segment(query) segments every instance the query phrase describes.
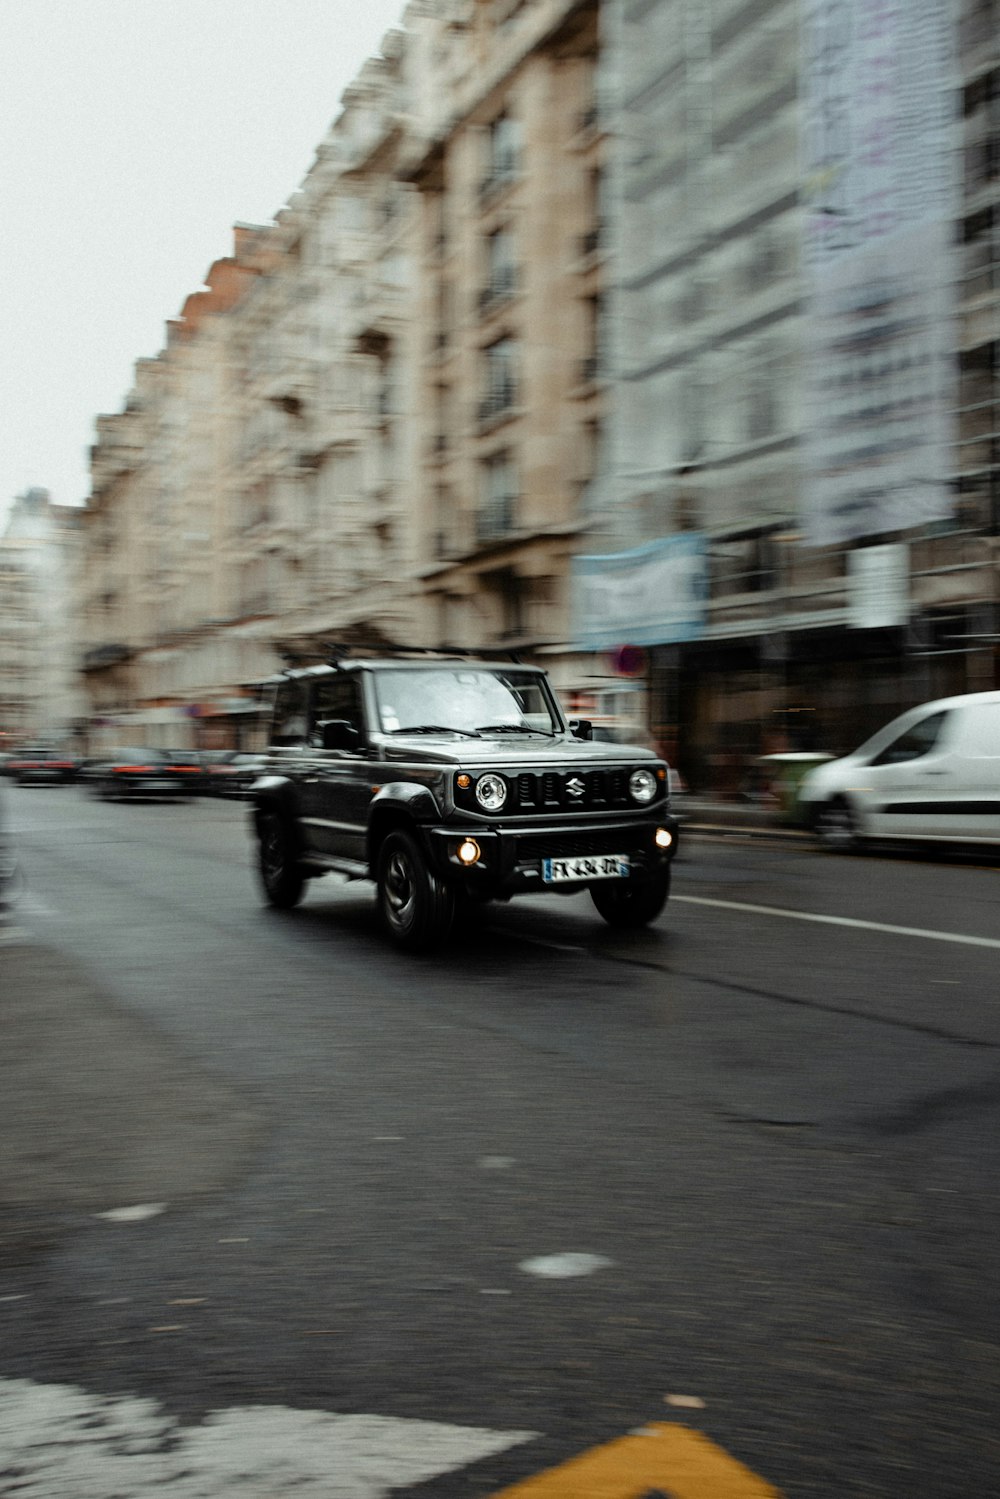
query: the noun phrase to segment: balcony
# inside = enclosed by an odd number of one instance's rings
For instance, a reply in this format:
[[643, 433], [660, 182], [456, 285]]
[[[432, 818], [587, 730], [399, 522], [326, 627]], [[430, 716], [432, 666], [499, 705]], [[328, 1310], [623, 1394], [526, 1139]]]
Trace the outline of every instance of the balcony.
[[518, 180], [519, 174], [514, 162], [495, 164], [479, 183], [478, 193], [480, 204], [484, 205], [494, 197], [514, 184]]
[[600, 357], [596, 354], [591, 354], [581, 360], [578, 373], [580, 385], [589, 385], [594, 383], [598, 380], [600, 372]]
[[81, 660], [81, 671], [85, 673], [109, 668], [121, 664], [130, 659], [133, 653], [130, 647], [122, 643], [106, 643], [84, 650]]
[[478, 306], [480, 315], [514, 296], [517, 290], [517, 272], [513, 266], [507, 266], [495, 271], [489, 282], [479, 293]]
[[593, 227], [580, 238], [580, 253], [583, 258], [588, 258], [598, 253], [602, 246], [603, 236], [603, 227], [599, 224]]

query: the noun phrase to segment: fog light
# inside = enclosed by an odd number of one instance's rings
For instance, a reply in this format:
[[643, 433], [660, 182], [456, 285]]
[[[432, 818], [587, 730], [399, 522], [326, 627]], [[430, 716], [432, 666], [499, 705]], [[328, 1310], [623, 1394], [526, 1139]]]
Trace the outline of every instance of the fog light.
[[457, 849], [457, 859], [466, 866], [474, 864], [481, 858], [481, 851], [477, 842], [470, 838], [463, 841]]
[[673, 844], [673, 835], [667, 828], [657, 828], [654, 840], [657, 847], [661, 849], [667, 849]]

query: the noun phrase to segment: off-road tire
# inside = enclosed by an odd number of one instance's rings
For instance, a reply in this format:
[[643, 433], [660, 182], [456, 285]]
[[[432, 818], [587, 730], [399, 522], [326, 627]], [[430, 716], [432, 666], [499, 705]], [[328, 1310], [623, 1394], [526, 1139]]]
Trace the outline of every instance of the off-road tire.
[[609, 925], [616, 928], [635, 929], [648, 925], [662, 912], [669, 895], [671, 871], [668, 866], [649, 876], [612, 881], [592, 886], [590, 891], [592, 900], [598, 912]]
[[301, 897], [306, 879], [297, 860], [293, 838], [287, 821], [275, 813], [264, 813], [259, 820], [259, 874], [264, 893], [269, 903], [277, 909], [289, 909], [295, 906]]
[[412, 951], [424, 951], [441, 943], [451, 930], [455, 907], [454, 893], [429, 867], [415, 839], [406, 830], [398, 829], [387, 835], [380, 849], [377, 868], [377, 896], [380, 915], [386, 931], [397, 946]]

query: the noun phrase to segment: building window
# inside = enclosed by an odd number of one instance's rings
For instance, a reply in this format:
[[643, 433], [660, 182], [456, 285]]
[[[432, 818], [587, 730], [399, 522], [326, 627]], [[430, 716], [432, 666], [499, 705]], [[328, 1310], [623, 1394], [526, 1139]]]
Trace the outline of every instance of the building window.
[[745, 381], [745, 437], [748, 442], [764, 441], [774, 436], [779, 428], [778, 393], [778, 379], [780, 362], [769, 349], [758, 349], [753, 351], [747, 362]]
[[518, 172], [521, 154], [521, 133], [519, 123], [512, 117], [504, 113], [495, 118], [489, 126], [487, 142], [487, 163], [482, 188], [485, 193], [514, 178]]
[[714, 538], [710, 545], [711, 591], [713, 599], [745, 594], [768, 592], [776, 586], [778, 573], [777, 546], [774, 529], [760, 529], [726, 537]]
[[966, 297], [976, 297], [990, 292], [1000, 287], [1000, 228], [996, 221], [996, 210], [991, 206], [965, 219], [963, 237], [963, 269], [964, 293]]
[[518, 478], [516, 464], [509, 450], [502, 450], [484, 459], [481, 468], [480, 502], [477, 517], [477, 540], [484, 543], [509, 534], [515, 527], [518, 492]]
[[501, 228], [488, 235], [486, 242], [486, 283], [481, 294], [480, 303], [481, 307], [512, 295], [516, 286], [516, 275], [513, 234], [506, 228]]
[[495, 341], [484, 350], [484, 390], [479, 412], [480, 420], [488, 420], [509, 411], [515, 401], [516, 387], [516, 345], [514, 340], [506, 336]]

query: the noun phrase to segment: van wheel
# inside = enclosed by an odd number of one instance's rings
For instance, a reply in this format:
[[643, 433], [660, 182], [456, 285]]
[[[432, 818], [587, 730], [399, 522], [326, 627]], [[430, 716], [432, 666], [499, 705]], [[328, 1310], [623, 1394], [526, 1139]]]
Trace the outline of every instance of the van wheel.
[[396, 830], [387, 836], [380, 850], [377, 871], [377, 894], [380, 913], [387, 932], [398, 946], [413, 951], [427, 950], [443, 940], [451, 929], [455, 906], [454, 893], [428, 866], [422, 852], [411, 835], [403, 830]]
[[259, 871], [262, 885], [268, 902], [277, 909], [290, 909], [300, 901], [305, 881], [301, 868], [296, 859], [292, 838], [287, 822], [276, 814], [268, 813], [261, 816], [259, 828]]
[[661, 913], [669, 896], [671, 871], [669, 866], [645, 878], [611, 881], [590, 887], [591, 898], [598, 912], [608, 924], [616, 928], [635, 929], [649, 924]]
[[861, 842], [854, 813], [845, 799], [837, 798], [824, 804], [817, 812], [814, 825], [816, 835], [823, 847], [832, 852], [843, 853], [857, 852]]

